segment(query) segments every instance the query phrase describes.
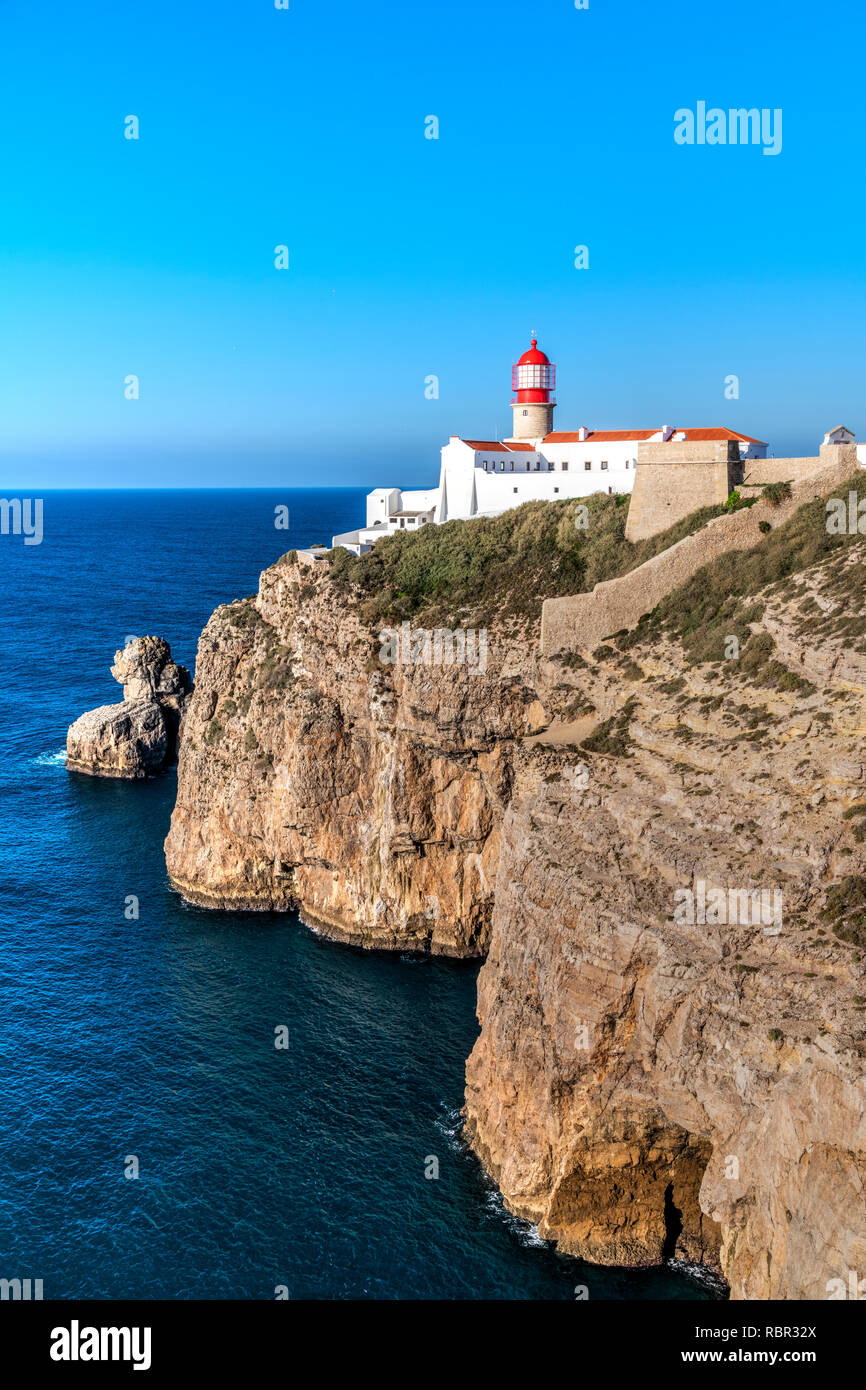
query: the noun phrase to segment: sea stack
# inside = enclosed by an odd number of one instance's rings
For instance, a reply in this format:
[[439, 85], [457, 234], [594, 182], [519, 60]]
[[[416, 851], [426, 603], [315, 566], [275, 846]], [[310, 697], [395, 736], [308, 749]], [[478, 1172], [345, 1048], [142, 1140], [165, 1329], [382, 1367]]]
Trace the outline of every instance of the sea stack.
[[84, 714], [70, 726], [67, 736], [67, 769], [90, 775], [135, 780], [154, 775], [174, 765], [177, 760], [181, 724], [185, 707], [193, 687], [188, 670], [172, 661], [168, 642], [156, 635], [130, 639], [122, 650], [116, 651], [111, 673], [123, 688], [123, 702], [97, 708]]

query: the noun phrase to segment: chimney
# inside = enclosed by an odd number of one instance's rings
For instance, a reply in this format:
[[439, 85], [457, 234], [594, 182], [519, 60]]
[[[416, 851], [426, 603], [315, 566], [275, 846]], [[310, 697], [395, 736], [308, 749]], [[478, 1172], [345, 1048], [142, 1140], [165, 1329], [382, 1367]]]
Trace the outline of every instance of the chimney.
[[580, 442], [585, 442], [587, 438], [589, 432], [587, 427], [583, 426], [578, 429], [578, 438]]
[[669, 442], [674, 432], [674, 427], [667, 425], [662, 427], [661, 433], [663, 442]]

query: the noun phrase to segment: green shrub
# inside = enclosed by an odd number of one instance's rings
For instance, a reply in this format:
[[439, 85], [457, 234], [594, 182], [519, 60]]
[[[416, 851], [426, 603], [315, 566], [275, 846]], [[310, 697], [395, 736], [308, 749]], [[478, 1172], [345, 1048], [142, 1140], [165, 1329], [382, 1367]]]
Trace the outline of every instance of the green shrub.
[[629, 727], [635, 704], [633, 697], [611, 718], [603, 722], [579, 745], [583, 751], [607, 754], [613, 756], [628, 756], [631, 740]]
[[779, 506], [782, 502], [790, 499], [792, 495], [792, 489], [790, 481], [783, 481], [768, 484], [763, 487], [762, 494], [762, 498], [766, 499], [771, 505], [775, 507]]
[[837, 938], [861, 949], [866, 948], [866, 877], [858, 875], [846, 877], [828, 890], [825, 908], [821, 915], [823, 920], [832, 926], [833, 933]]

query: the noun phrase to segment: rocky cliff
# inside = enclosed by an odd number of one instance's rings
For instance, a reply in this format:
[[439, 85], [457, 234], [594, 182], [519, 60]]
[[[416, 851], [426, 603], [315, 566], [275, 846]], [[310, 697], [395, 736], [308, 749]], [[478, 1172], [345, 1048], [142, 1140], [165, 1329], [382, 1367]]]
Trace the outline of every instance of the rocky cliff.
[[[600, 1262], [651, 1263], [666, 1253], [719, 1266], [737, 1298], [827, 1298], [829, 1282], [866, 1268], [866, 1158], [864, 1009], [866, 1005], [866, 622], [862, 614], [864, 547], [859, 543], [733, 604], [717, 623], [711, 588], [704, 627], [675, 642], [660, 623], [579, 658], [569, 653], [548, 672], [548, 685], [566, 682], [595, 713], [523, 745], [503, 831], [490, 952], [479, 981], [480, 1037], [468, 1064], [467, 1109], [471, 1139], [514, 1210], [532, 1219], [564, 1249]], [[700, 589], [672, 596], [670, 630], [697, 622]]]
[[488, 956], [479, 978], [480, 1037], [467, 1066], [466, 1133], [512, 1208], [569, 1251], [600, 1263], [653, 1263], [672, 1256], [720, 1269], [738, 1298], [826, 1298], [828, 1281], [866, 1273], [866, 1149], [863, 1018], [866, 1007], [866, 620], [862, 617], [863, 542], [855, 536], [829, 548], [820, 504], [799, 513], [747, 555], [723, 558], [660, 604], [652, 618], [596, 647], [540, 658], [526, 626], [516, 619], [492, 626], [486, 670], [382, 662], [376, 632], [329, 576], [284, 560], [263, 574], [257, 596], [217, 611], [203, 634], [180, 760], [178, 801], [166, 847], [171, 880], [188, 898], [211, 906], [300, 907], [306, 920], [329, 934], [369, 946]]
[[530, 680], [535, 658], [524, 632], [502, 629], [491, 642], [486, 668], [391, 665], [379, 660], [380, 639], [323, 574], [287, 558], [263, 574], [257, 596], [217, 610], [201, 637], [196, 667], [196, 691], [187, 716], [180, 760], [178, 799], [166, 845], [169, 875], [189, 900], [213, 907], [299, 908], [307, 922], [329, 935], [365, 946], [426, 950], [457, 956], [479, 956], [487, 946], [502, 815], [510, 797], [513, 750], [519, 738], [544, 724], [545, 716]]

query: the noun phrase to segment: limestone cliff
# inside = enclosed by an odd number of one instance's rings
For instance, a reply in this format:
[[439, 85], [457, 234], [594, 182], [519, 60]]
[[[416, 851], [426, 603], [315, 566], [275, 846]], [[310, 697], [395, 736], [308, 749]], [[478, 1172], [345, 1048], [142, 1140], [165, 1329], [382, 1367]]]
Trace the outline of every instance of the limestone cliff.
[[510, 793], [514, 742], [545, 722], [530, 679], [535, 657], [524, 633], [501, 632], [491, 643], [486, 669], [382, 664], [378, 638], [323, 574], [285, 559], [262, 575], [258, 596], [217, 610], [201, 637], [196, 668], [196, 691], [187, 716], [180, 760], [178, 799], [166, 845], [168, 870], [175, 886], [191, 901], [214, 907], [299, 908], [307, 922], [332, 936], [367, 946], [418, 949], [458, 956], [478, 956], [486, 948], [499, 848], [499, 827]]
[[[752, 661], [689, 665], [679, 644], [656, 635], [551, 666], [548, 684], [567, 684], [597, 715], [553, 727], [523, 749], [503, 830], [490, 953], [479, 980], [480, 1037], [467, 1065], [469, 1135], [511, 1207], [570, 1252], [604, 1263], [656, 1262], [666, 1253], [720, 1267], [738, 1299], [828, 1298], [828, 1281], [866, 1270], [866, 1110], [864, 1018], [866, 1003], [866, 651], [861, 610], [848, 601], [862, 591], [864, 566], [850, 558], [816, 566], [759, 596], [766, 604], [760, 626], [791, 659], [786, 669]], [[766, 912], [703, 911], [694, 905], [711, 888], [766, 891]]]
[[[165, 849], [171, 880], [188, 899], [213, 907], [299, 908], [310, 925], [360, 945], [488, 957], [479, 978], [480, 1036], [467, 1067], [466, 1132], [511, 1207], [568, 1250], [595, 1262], [641, 1264], [673, 1256], [719, 1268], [738, 1298], [826, 1297], [828, 1280], [866, 1273], [866, 1150], [863, 1019], [866, 1006], [866, 619], [862, 618], [863, 546], [859, 540], [829, 552], [821, 507], [814, 503], [744, 556], [723, 557], [631, 631], [614, 634], [602, 647], [540, 658], [532, 630], [516, 618], [491, 624], [487, 670], [381, 662], [376, 630], [328, 574], [284, 559], [262, 575], [257, 596], [217, 610], [202, 636], [180, 758], [178, 799]], [[749, 889], [769, 896], [766, 921], [742, 908]], [[719, 889], [746, 915], [718, 916]]]

